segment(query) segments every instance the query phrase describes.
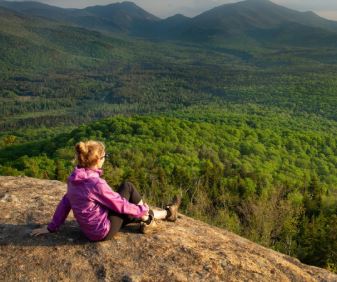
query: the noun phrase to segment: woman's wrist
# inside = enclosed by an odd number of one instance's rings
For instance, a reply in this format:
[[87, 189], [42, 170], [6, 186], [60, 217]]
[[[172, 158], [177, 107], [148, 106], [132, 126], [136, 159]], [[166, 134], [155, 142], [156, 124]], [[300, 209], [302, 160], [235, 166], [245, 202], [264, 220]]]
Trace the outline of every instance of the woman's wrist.
[[148, 221], [149, 219], [149, 215], [147, 214], [143, 216], [142, 216], [141, 220], [142, 218], [142, 221]]

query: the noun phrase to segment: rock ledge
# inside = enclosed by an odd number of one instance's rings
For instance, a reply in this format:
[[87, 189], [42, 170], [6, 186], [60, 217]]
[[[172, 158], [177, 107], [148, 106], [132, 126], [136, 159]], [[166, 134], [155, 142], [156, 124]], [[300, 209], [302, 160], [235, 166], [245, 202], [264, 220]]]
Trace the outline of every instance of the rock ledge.
[[36, 238], [31, 237], [28, 233], [39, 224], [46, 224], [51, 217], [58, 202], [66, 191], [66, 184], [57, 181], [41, 180], [24, 177], [0, 177], [0, 276], [2, 281], [163, 281], [318, 281], [337, 281], [337, 276], [323, 269], [302, 264], [298, 260], [258, 245], [234, 234], [181, 215], [177, 223], [160, 222], [157, 233], [144, 235], [137, 233], [137, 226], [131, 226], [121, 232], [114, 240], [95, 243], [88, 242], [81, 233], [74, 218], [71, 214], [60, 232]]

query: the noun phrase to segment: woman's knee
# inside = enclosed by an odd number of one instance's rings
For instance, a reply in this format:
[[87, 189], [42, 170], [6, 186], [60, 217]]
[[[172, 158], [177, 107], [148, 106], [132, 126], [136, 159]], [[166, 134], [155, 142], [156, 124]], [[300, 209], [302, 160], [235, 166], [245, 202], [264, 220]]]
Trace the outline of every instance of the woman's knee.
[[126, 191], [130, 192], [134, 189], [134, 185], [130, 182], [128, 181], [124, 181], [126, 182], [123, 182], [120, 186], [118, 190], [118, 192], [121, 191]]
[[140, 193], [137, 190], [133, 183], [126, 181], [121, 184], [117, 192], [122, 196], [132, 203], [137, 204], [142, 200]]

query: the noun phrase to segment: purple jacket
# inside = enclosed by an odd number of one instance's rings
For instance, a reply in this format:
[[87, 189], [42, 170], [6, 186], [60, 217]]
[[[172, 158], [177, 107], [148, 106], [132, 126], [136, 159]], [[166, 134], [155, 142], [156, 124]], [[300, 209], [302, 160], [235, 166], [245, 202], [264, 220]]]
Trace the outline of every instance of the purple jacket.
[[56, 232], [64, 222], [71, 209], [82, 231], [90, 240], [95, 241], [102, 240], [108, 233], [110, 229], [110, 221], [108, 217], [109, 210], [122, 214], [126, 214], [136, 218], [140, 218], [148, 212], [148, 208], [143, 205], [136, 205], [129, 202], [111, 189], [105, 180], [101, 179], [102, 170], [94, 170], [86, 168], [75, 168], [68, 180], [68, 188], [66, 193], [57, 207], [52, 220], [47, 229], [51, 232]]

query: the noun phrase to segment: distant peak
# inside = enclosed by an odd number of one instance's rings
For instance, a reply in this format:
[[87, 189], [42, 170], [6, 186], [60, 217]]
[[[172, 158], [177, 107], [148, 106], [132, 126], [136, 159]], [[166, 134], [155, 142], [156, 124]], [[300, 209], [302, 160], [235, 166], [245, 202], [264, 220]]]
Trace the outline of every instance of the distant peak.
[[182, 14], [180, 13], [176, 13], [178, 14], [173, 15], [173, 17], [186, 17]]
[[137, 6], [134, 2], [128, 1], [122, 1], [124, 2], [120, 2], [118, 3], [122, 5]]
[[266, 3], [272, 3], [272, 1], [268, 0], [246, 0], [246, 2], [251, 2]]
[[184, 15], [180, 13], [178, 13], [168, 18], [189, 18]]
[[252, 4], [250, 3], [261, 4], [268, 4], [266, 5], [274, 4], [274, 5], [276, 4], [269, 0], [245, 0], [240, 3], [248, 3]]
[[139, 8], [138, 7], [134, 2], [128, 1], [124, 1], [122, 2], [118, 2], [113, 4], [127, 7], [135, 7]]
[[190, 18], [185, 16], [185, 15], [178, 13], [174, 15], [166, 18], [164, 21], [169, 22], [176, 22], [174, 23], [182, 22], [192, 19]]

